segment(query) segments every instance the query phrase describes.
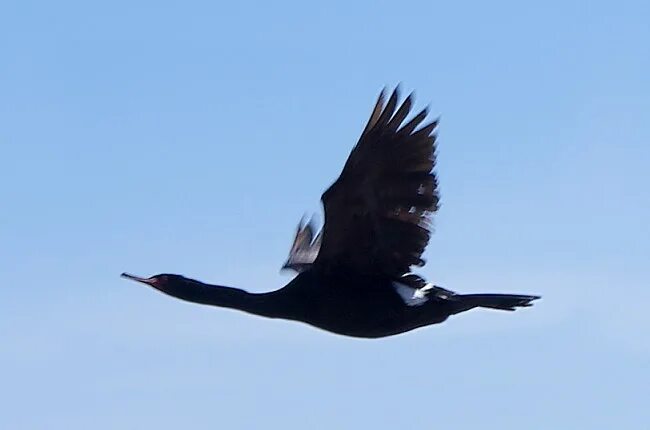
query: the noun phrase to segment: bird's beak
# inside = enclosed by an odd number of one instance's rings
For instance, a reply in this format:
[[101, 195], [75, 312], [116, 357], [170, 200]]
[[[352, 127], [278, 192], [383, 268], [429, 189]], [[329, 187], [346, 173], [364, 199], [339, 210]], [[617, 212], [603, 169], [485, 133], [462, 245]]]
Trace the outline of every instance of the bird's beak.
[[153, 279], [149, 278], [144, 278], [133, 275], [126, 273], [122, 273], [120, 276], [124, 278], [132, 280], [149, 285], [153, 286], [154, 282], [155, 282]]

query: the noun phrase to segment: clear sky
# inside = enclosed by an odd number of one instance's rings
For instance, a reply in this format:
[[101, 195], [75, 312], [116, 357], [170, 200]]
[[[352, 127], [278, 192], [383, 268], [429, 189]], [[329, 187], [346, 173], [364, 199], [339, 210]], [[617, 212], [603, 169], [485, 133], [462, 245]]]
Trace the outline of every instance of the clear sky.
[[[522, 2], [518, 1], [231, 2], [75, 1], [9, 1], [0, 6], [0, 426], [5, 429], [435, 429], [646, 429], [650, 420], [650, 315], [650, 191], [650, 8], [647, 1]], [[335, 179], [364, 124], [381, 86], [400, 83], [441, 117], [439, 163], [442, 203], [422, 274], [438, 284], [462, 292], [512, 292], [542, 294], [537, 306], [514, 313], [477, 310], [402, 336], [373, 341], [344, 338], [303, 325], [184, 303], [118, 277], [123, 270], [145, 275], [170, 272], [259, 292], [280, 287], [291, 278], [278, 274], [301, 214], [320, 210], [319, 195]]]

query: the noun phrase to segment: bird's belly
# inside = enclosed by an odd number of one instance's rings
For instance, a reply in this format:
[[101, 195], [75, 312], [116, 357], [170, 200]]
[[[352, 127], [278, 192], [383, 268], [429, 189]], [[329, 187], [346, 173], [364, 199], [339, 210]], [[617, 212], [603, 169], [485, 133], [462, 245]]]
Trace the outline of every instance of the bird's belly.
[[311, 288], [298, 290], [304, 294], [300, 300], [299, 313], [295, 319], [328, 331], [348, 336], [367, 338], [378, 338], [406, 332], [427, 325], [441, 322], [449, 315], [427, 304], [420, 306], [408, 306], [395, 290], [388, 279], [370, 280], [364, 278], [338, 279], [325, 279], [321, 277], [310, 281]]
[[309, 323], [315, 326], [332, 332], [349, 336], [372, 338], [387, 336], [410, 330], [407, 317], [407, 310], [403, 304], [384, 297], [380, 294], [375, 297], [367, 292], [361, 297], [354, 297], [353, 293], [343, 297], [322, 297], [317, 306], [318, 311], [314, 313], [316, 317]]

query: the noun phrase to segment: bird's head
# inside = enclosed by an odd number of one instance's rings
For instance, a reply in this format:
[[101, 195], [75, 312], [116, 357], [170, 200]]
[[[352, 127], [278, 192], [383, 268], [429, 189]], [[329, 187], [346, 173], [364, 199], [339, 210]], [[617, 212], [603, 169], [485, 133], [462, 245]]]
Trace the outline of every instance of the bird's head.
[[120, 274], [124, 278], [148, 285], [163, 293], [179, 299], [191, 302], [231, 307], [243, 306], [243, 301], [246, 297], [251, 295], [243, 290], [222, 286], [206, 284], [199, 281], [174, 274], [160, 274], [146, 278], [133, 275], [126, 273]]
[[121, 277], [142, 283], [150, 286], [160, 291], [169, 293], [173, 288], [175, 286], [179, 286], [187, 282], [186, 278], [180, 275], [170, 274], [160, 274], [145, 278], [122, 272]]

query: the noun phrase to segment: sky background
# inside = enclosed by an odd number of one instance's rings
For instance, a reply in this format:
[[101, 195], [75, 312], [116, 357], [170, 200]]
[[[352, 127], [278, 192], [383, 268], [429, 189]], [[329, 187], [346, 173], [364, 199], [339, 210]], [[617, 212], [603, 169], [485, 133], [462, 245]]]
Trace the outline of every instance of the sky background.
[[[649, 424], [650, 338], [650, 227], [650, 7], [646, 1], [452, 2], [303, 2], [9, 1], [0, 6], [0, 426], [5, 429], [399, 429], [647, 429]], [[401, 336], [371, 341], [339, 337], [304, 325], [184, 303], [118, 277], [122, 270], [144, 275], [169, 272], [258, 292], [279, 288], [291, 278], [279, 273], [300, 216], [320, 210], [319, 195], [336, 177], [366, 121], [380, 88], [400, 82], [441, 119], [438, 169], [443, 200], [422, 273], [431, 281], [456, 291], [533, 293], [544, 296], [535, 307], [513, 313], [479, 310]]]

